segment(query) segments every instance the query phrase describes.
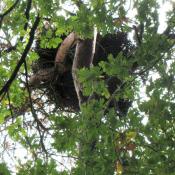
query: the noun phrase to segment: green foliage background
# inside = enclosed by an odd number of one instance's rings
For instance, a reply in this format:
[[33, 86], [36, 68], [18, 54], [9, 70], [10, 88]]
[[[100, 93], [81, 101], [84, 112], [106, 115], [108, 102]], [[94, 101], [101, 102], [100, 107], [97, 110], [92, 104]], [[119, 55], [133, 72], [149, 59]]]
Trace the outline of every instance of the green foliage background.
[[[129, 32], [134, 32], [133, 25], [145, 26], [143, 33], [140, 32], [142, 39], [142, 43], [137, 43], [136, 39], [132, 39], [135, 46], [129, 58], [120, 53], [115, 59], [110, 54], [108, 57], [108, 62], [100, 62], [98, 66], [95, 66], [90, 69], [83, 68], [79, 72], [79, 80], [83, 85], [84, 95], [90, 95], [94, 92], [102, 97], [98, 100], [94, 100], [81, 106], [80, 112], [72, 114], [54, 110], [46, 110], [52, 105], [45, 102], [43, 107], [46, 112], [47, 119], [43, 120], [48, 131], [43, 131], [43, 133], [48, 133], [49, 137], [44, 139], [44, 143], [41, 142], [42, 134], [37, 131], [36, 119], [32, 117], [30, 108], [25, 108], [23, 115], [17, 112], [21, 106], [25, 107], [26, 102], [29, 97], [28, 91], [25, 87], [25, 67], [21, 66], [20, 70], [5, 96], [1, 95], [0, 112], [0, 123], [13, 141], [21, 144], [24, 148], [30, 152], [31, 158], [25, 163], [19, 161], [16, 170], [17, 175], [39, 174], [50, 175], [65, 175], [69, 174], [76, 175], [110, 175], [114, 174], [135, 175], [175, 175], [175, 123], [175, 80], [174, 76], [175, 70], [174, 51], [175, 13], [173, 3], [171, 4], [172, 8], [167, 14], [166, 18], [168, 27], [161, 33], [157, 32], [160, 26], [159, 21], [162, 15], [158, 13], [160, 0], [135, 0], [131, 1], [130, 9], [135, 9], [137, 13], [131, 20], [128, 14], [127, 5], [129, 1], [121, 0], [91, 0], [82, 2], [77, 0], [51, 0], [47, 1], [43, 0], [22, 0], [16, 1], [15, 7], [7, 15], [3, 15], [8, 9], [14, 5], [14, 0], [4, 0], [1, 4], [2, 8], [0, 12], [0, 30], [3, 35], [0, 44], [0, 87], [2, 87], [11, 75], [17, 64], [30, 38], [29, 34], [36, 17], [39, 13], [40, 21], [39, 25], [35, 33], [35, 39], [40, 38], [42, 47], [52, 48], [56, 48], [61, 41], [61, 35], [66, 35], [73, 31], [77, 33], [83, 38], [91, 38], [94, 24], [102, 35], [118, 31]], [[125, 99], [133, 101], [133, 104], [125, 117], [120, 117], [113, 108], [106, 111], [109, 102], [112, 97], [119, 99]], [[110, 95], [104, 82], [101, 78], [104, 73], [108, 75], [120, 78], [124, 84], [124, 88], [119, 87], [114, 94]], [[51, 150], [54, 150], [54, 154], [66, 154], [69, 158], [74, 159], [74, 167], [61, 171], [59, 168], [60, 164], [53, 157]], [[32, 47], [26, 57], [27, 68], [30, 76], [32, 62], [38, 58]], [[0, 173], [4, 175], [9, 175], [10, 173], [4, 164], [0, 164]], [[138, 70], [131, 75], [129, 71], [134, 63], [138, 64]], [[49, 27], [47, 31], [42, 32], [43, 27], [47, 20]], [[2, 44], [9, 47], [16, 47], [10, 51], [3, 49]], [[36, 114], [42, 118], [38, 106], [35, 106]], [[44, 150], [43, 144], [51, 141], [51, 145]], [[142, 96], [141, 91], [145, 87], [145, 97]], [[56, 36], [53, 39], [52, 32], [55, 29]], [[13, 121], [5, 121], [10, 115]], [[27, 10], [31, 2], [31, 6], [27, 15]], [[40, 90], [35, 95], [40, 96]], [[29, 118], [24, 116], [30, 113]], [[143, 122], [146, 118], [148, 122]], [[26, 23], [27, 27], [23, 27]]]

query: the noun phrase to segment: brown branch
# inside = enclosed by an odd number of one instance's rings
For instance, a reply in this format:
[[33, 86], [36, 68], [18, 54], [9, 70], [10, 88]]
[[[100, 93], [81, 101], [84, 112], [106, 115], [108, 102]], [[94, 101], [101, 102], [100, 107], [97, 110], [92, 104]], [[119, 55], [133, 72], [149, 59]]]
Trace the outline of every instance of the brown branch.
[[26, 46], [19, 61], [9, 79], [1, 89], [0, 92], [0, 96], [1, 96], [8, 91], [12, 83], [16, 77], [21, 66], [24, 62], [29, 51], [33, 42], [36, 29], [39, 24], [40, 19], [39, 14], [36, 18], [32, 28], [31, 29], [30, 33], [29, 34], [30, 38], [29, 36], [29, 41]]
[[65, 38], [58, 50], [55, 59], [55, 67], [56, 68], [52, 68], [44, 69], [40, 70], [32, 76], [31, 77], [29, 81], [29, 86], [38, 87], [36, 86], [40, 85], [42, 81], [43, 82], [49, 81], [53, 78], [55, 71], [55, 69], [60, 73], [64, 73], [66, 70], [66, 68], [63, 63], [64, 63], [65, 58], [69, 50], [75, 43], [78, 39], [77, 35], [73, 32], [72, 32]]
[[11, 47], [11, 45], [3, 43], [0, 43], [0, 50], [5, 50], [3, 49]]
[[84, 40], [80, 40], [77, 44], [76, 48], [75, 55], [73, 62], [72, 70], [72, 74], [75, 88], [79, 102], [79, 107], [83, 102], [87, 101], [87, 98], [83, 96], [82, 91], [82, 86], [79, 81], [78, 79], [77, 72], [80, 69], [84, 67], [88, 67], [89, 68], [91, 64], [93, 46], [93, 42], [92, 39], [88, 39]]
[[73, 32], [69, 34], [64, 40], [58, 50], [55, 58], [55, 67], [58, 72], [62, 74], [62, 73], [66, 72], [66, 68], [67, 69], [64, 64], [63, 65], [66, 56], [70, 48], [77, 42], [78, 38], [78, 36]]
[[82, 93], [82, 86], [78, 79], [77, 75], [77, 71], [82, 68], [84, 67], [88, 68], [92, 66], [94, 57], [96, 51], [97, 33], [97, 29], [94, 25], [94, 34], [93, 39], [91, 39], [79, 40], [79, 41], [76, 46], [75, 56], [73, 61], [72, 70], [72, 74], [75, 88], [79, 102], [79, 106], [83, 103], [88, 100], [88, 97], [84, 97]]
[[58, 50], [55, 58], [55, 63], [56, 65], [60, 63], [63, 63], [66, 56], [69, 50], [77, 40], [78, 39], [77, 35], [73, 32], [69, 34], [64, 40]]

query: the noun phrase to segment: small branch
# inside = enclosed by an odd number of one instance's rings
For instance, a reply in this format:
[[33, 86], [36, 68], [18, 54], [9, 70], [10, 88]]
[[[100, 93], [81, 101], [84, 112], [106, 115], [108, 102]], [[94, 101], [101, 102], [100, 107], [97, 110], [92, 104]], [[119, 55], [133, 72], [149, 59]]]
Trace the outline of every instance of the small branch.
[[142, 42], [143, 35], [144, 31], [144, 24], [142, 23], [138, 26], [133, 25], [133, 28], [135, 32], [135, 38], [138, 46], [140, 46]]
[[44, 151], [47, 157], [47, 153], [48, 154], [44, 144], [43, 137], [44, 137], [44, 133], [43, 131], [43, 135], [40, 129], [41, 128], [45, 131], [47, 130], [40, 120], [38, 118], [36, 112], [34, 108], [32, 99], [31, 95], [31, 91], [29, 86], [28, 77], [28, 72], [26, 60], [24, 60], [25, 75], [26, 81], [26, 85], [29, 96], [29, 101], [32, 114], [34, 119], [36, 123], [36, 127], [38, 131], [40, 138], [40, 144], [43, 151]]
[[38, 130], [40, 139], [40, 145], [43, 152], [45, 153], [46, 157], [47, 159], [48, 157], [48, 152], [45, 146], [44, 141], [44, 131], [42, 134], [40, 130]]
[[9, 115], [5, 117], [4, 122], [5, 123], [9, 121], [9, 120], [13, 118], [14, 119], [15, 119], [19, 116], [24, 114], [30, 107], [29, 101], [27, 99], [20, 108], [14, 108], [11, 104], [11, 107], [13, 111], [13, 116]]
[[[27, 5], [26, 6], [25, 13], [24, 14], [27, 20], [25, 24], [24, 25], [24, 30], [27, 31], [29, 19], [30, 19], [30, 11], [32, 3], [32, 0], [27, 0]], [[24, 37], [22, 35], [20, 38], [21, 43], [22, 42]]]
[[[104, 114], [108, 108], [110, 103], [115, 97], [118, 92], [120, 92], [121, 89], [131, 86], [134, 81], [140, 76], [151, 70], [161, 59], [162, 61], [163, 56], [164, 58], [165, 52], [162, 56], [154, 61], [153, 64], [152, 64], [139, 72], [137, 75], [136, 73], [132, 80], [128, 81], [129, 82], [125, 81], [117, 88], [115, 90], [107, 101], [106, 104], [106, 106], [103, 110]], [[169, 47], [167, 51], [168, 51], [174, 46], [175, 42], [173, 42], [170, 47]]]
[[6, 11], [2, 14], [0, 14], [0, 29], [2, 25], [2, 22], [5, 16], [6, 16], [16, 7], [20, 0], [16, 0], [16, 2]]
[[27, 6], [25, 12], [25, 14], [27, 21], [24, 26], [24, 30], [27, 30], [29, 18], [30, 18], [30, 11], [32, 3], [32, 0], [28, 0], [27, 2]]
[[36, 18], [32, 28], [31, 29], [30, 33], [29, 34], [30, 38], [29, 36], [29, 41], [26, 46], [19, 61], [12, 74], [11, 75], [11, 76], [7, 82], [5, 84], [0, 90], [0, 96], [3, 96], [1, 95], [6, 94], [15, 78], [16, 78], [18, 72], [21, 66], [24, 62], [29, 51], [33, 42], [36, 29], [39, 24], [40, 19], [39, 14]]
[[[174, 28], [171, 28], [171, 24], [170, 26], [169, 24], [165, 30], [162, 34], [166, 36], [170, 39], [175, 39], [175, 35], [173, 31], [172, 33], [171, 30], [175, 31], [174, 30]], [[172, 21], [174, 21], [173, 17], [174, 19], [174, 16], [175, 15], [171, 16], [169, 20], [167, 21], [167, 25], [168, 24]], [[172, 12], [175, 12], [175, 7], [173, 7]]]

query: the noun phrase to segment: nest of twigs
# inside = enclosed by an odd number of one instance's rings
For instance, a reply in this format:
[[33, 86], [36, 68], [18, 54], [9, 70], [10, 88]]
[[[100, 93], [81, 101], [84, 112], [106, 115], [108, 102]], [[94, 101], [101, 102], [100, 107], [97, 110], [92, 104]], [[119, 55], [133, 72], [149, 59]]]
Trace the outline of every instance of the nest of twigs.
[[[50, 103], [56, 105], [56, 107], [64, 111], [70, 111], [75, 112], [79, 110], [79, 105], [77, 95], [75, 91], [74, 83], [73, 82], [71, 70], [74, 57], [75, 50], [75, 46], [69, 50], [69, 52], [66, 57], [64, 63], [67, 67], [67, 71], [62, 74], [60, 74], [56, 73], [52, 78], [47, 81], [43, 83], [41, 88], [44, 88], [46, 93], [45, 94], [48, 98]], [[119, 32], [120, 33], [114, 34], [108, 34], [104, 36], [103, 37], [99, 36], [96, 47], [98, 47], [97, 51], [96, 51], [94, 59], [93, 64], [96, 65], [101, 61], [107, 61], [107, 58], [109, 54], [111, 54], [115, 57], [122, 51], [126, 56], [132, 47], [132, 46], [131, 42], [127, 39], [127, 34]], [[54, 67], [54, 61], [59, 45], [57, 48], [53, 49], [45, 48], [41, 48], [38, 43], [35, 49], [39, 56], [39, 58], [34, 64], [32, 67], [34, 73], [41, 69], [45, 69]], [[113, 85], [114, 87], [109, 87], [114, 90], [116, 86], [117, 85]]]

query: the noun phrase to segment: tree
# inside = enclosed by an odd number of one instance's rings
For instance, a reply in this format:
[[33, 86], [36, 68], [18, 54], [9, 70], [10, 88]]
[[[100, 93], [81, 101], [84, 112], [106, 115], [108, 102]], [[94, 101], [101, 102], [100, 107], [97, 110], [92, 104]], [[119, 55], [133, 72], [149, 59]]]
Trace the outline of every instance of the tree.
[[[0, 14], [0, 50], [1, 60], [0, 71], [1, 75], [0, 84], [0, 113], [1, 133], [4, 138], [1, 142], [4, 153], [9, 150], [9, 142], [6, 138], [11, 139], [11, 142], [17, 143], [30, 152], [26, 162], [19, 162], [15, 173], [19, 175], [32, 174], [72, 174], [79, 175], [86, 174], [90, 175], [123, 174], [166, 174], [170, 175], [175, 173], [175, 159], [174, 152], [175, 136], [174, 119], [175, 111], [174, 94], [175, 90], [174, 83], [175, 61], [174, 63], [175, 22], [174, 4], [169, 2], [170, 8], [166, 15], [167, 27], [160, 33], [159, 8], [160, 1], [152, 0], [134, 0], [129, 2], [121, 0], [95, 0], [84, 1], [78, 0], [51, 1], [37, 0], [5, 0], [0, 4], [2, 10]], [[74, 165], [62, 164], [71, 167], [60, 169], [58, 159], [60, 154], [73, 161]], [[131, 18], [129, 14], [132, 10], [136, 12]], [[9, 174], [6, 166], [3, 161], [2, 165]], [[141, 93], [145, 88], [144, 97]]]

